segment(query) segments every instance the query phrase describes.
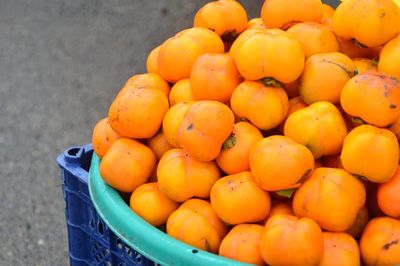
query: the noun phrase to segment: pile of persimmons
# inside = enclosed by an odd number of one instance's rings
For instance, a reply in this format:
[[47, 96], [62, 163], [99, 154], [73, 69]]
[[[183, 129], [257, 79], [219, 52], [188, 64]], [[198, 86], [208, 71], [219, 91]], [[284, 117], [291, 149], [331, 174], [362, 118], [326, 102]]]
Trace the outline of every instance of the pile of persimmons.
[[110, 106], [108, 116], [98, 122], [93, 131], [93, 145], [96, 154], [101, 158], [100, 173], [107, 184], [129, 196], [131, 209], [154, 227], [166, 225], [166, 233], [192, 246], [236, 260], [261, 265], [400, 265], [400, 179], [399, 156], [400, 116], [400, 9], [393, 0], [345, 0], [335, 10], [317, 0], [266, 0], [262, 6], [260, 18], [248, 19], [245, 9], [238, 2], [231, 0], [208, 2], [195, 15], [193, 27], [179, 32], [151, 51], [147, 60], [147, 73], [134, 75], [127, 81]]

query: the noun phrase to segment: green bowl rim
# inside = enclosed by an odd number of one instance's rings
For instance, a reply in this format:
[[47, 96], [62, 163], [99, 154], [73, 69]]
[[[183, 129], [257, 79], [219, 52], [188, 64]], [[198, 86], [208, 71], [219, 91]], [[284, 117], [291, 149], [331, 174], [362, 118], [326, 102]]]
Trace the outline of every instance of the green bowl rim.
[[89, 175], [89, 193], [94, 206], [100, 216], [109, 228], [122, 240], [129, 246], [149, 259], [159, 264], [166, 265], [185, 265], [202, 266], [206, 265], [225, 266], [244, 266], [249, 264], [239, 262], [216, 255], [196, 248], [188, 245], [169, 236], [157, 228], [152, 226], [132, 211], [121, 197], [118, 192], [106, 184], [101, 177], [99, 170], [100, 160], [98, 156], [93, 153]]

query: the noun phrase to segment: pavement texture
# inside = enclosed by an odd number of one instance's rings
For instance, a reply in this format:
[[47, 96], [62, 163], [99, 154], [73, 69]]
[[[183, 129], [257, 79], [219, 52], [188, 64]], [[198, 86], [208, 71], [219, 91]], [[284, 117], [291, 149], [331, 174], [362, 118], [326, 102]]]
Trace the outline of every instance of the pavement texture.
[[[108, 107], [118, 91], [130, 76], [145, 72], [145, 60], [149, 51], [168, 37], [180, 30], [191, 26], [194, 13], [205, 1], [179, 0], [159, 0], [155, 1], [133, 0], [111, 0], [107, 1], [87, 0], [24, 0], [1, 0], [0, 5], [0, 265], [68, 265], [67, 244], [64, 207], [59, 178], [59, 170], [55, 162], [56, 156], [69, 146], [80, 145], [90, 142], [92, 129], [96, 122], [107, 114]], [[248, 9], [250, 17], [258, 16], [262, 1], [258, 0], [241, 1]]]

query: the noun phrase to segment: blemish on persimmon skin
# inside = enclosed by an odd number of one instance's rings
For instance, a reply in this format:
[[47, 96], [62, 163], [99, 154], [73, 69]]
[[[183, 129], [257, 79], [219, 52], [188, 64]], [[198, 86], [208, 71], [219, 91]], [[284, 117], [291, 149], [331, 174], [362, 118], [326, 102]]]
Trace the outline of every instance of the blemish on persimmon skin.
[[188, 131], [191, 131], [193, 128], [193, 124], [190, 124], [187, 128]]
[[399, 243], [399, 240], [397, 239], [395, 240], [394, 240], [383, 245], [382, 249], [384, 250], [388, 250], [390, 249], [392, 245], [395, 245]]

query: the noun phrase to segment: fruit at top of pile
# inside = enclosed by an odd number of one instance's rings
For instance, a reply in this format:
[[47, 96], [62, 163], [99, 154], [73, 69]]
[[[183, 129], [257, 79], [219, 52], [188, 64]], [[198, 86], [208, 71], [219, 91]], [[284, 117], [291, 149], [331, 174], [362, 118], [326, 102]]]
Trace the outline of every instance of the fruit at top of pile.
[[288, 0], [284, 1], [278, 0], [266, 0], [263, 5], [261, 11], [261, 16], [266, 27], [269, 28], [280, 28], [286, 30], [291, 26], [299, 22], [310, 21], [321, 22], [323, 15], [323, 6], [321, 0]]
[[118, 190], [134, 212], [153, 226], [166, 227], [167, 234], [194, 247], [242, 262], [267, 265], [400, 265], [400, 197], [400, 145], [400, 9], [390, 0], [344, 0], [336, 10], [317, 0], [266, 0], [258, 17], [248, 20], [246, 11], [237, 0], [217, 0], [204, 5], [196, 14], [192, 28], [182, 30], [150, 51], [146, 63], [147, 73], [132, 75], [116, 95], [109, 109], [108, 116], [97, 123], [92, 136], [95, 153], [101, 158], [100, 173], [107, 184]]
[[[250, 167], [256, 182], [262, 189], [269, 191], [274, 191], [285, 190], [299, 187], [310, 174], [314, 167], [314, 157], [309, 149], [287, 137], [283, 136], [271, 136], [257, 142], [253, 147], [250, 154]], [[285, 171], [281, 171], [284, 167]]]
[[[304, 65], [304, 53], [300, 44], [293, 35], [278, 29], [251, 29], [243, 33], [246, 38], [238, 38], [231, 47], [231, 54], [234, 59], [240, 74], [246, 79], [251, 80], [258, 80], [268, 77], [273, 78], [281, 82], [289, 83], [297, 79], [302, 73]], [[282, 53], [276, 53], [277, 49], [286, 52]]]
[[299, 92], [305, 103], [310, 104], [322, 101], [327, 101], [337, 105], [340, 101], [340, 97], [342, 89], [349, 80], [357, 74], [357, 71], [354, 62], [344, 54], [335, 52], [336, 53], [324, 53], [313, 55], [306, 60], [304, 71], [300, 79]]
[[[358, 179], [342, 169], [328, 168], [318, 168], [313, 172], [311, 176], [295, 193], [293, 201], [293, 209], [295, 214], [300, 217], [307, 217], [312, 219], [318, 223], [325, 230], [336, 232], [342, 232], [349, 228], [353, 223], [359, 211], [365, 203], [366, 199], [366, 192], [364, 186]], [[336, 196], [332, 199], [332, 193]]]
[[286, 92], [282, 88], [271, 85], [264, 84], [263, 82], [249, 81], [244, 81], [236, 87], [231, 97], [230, 104], [232, 110], [238, 117], [247, 119], [257, 127], [263, 130], [268, 130], [276, 127], [284, 120], [288, 112], [289, 106], [288, 98]]
[[341, 3], [336, 10], [333, 16], [333, 30], [338, 37], [348, 40], [350, 39], [354, 39], [362, 45], [369, 47], [377, 47], [386, 43], [400, 33], [400, 8], [391, 0], [346, 0]]
[[246, 11], [238, 2], [229, 0], [219, 0], [217, 1], [209, 2], [199, 9], [194, 18], [194, 27], [201, 27], [209, 29], [213, 31], [219, 35], [223, 40], [230, 40], [235, 38], [242, 32], [246, 29], [247, 25], [247, 15]]
[[393, 77], [384, 73], [378, 72], [366, 72], [352, 78], [344, 87], [340, 96], [340, 102], [343, 110], [351, 116], [358, 117], [370, 124], [380, 127], [386, 127], [395, 122], [400, 117], [400, 81]]
[[292, 33], [301, 44], [305, 52], [305, 57], [308, 58], [314, 54], [335, 52], [339, 52], [339, 44], [337, 39], [334, 33], [327, 26], [320, 24], [316, 22], [303, 22], [294, 25], [287, 30], [287, 32]]
[[213, 208], [217, 214], [225, 223], [230, 224], [253, 223], [263, 221], [268, 215], [270, 208], [270, 199], [269, 194], [258, 186], [254, 181], [252, 174], [249, 172], [242, 172], [237, 174], [226, 176], [216, 181], [212, 188], [210, 196], [210, 201]]
[[345, 170], [355, 175], [361, 176], [372, 182], [379, 183], [387, 182], [394, 174], [397, 168], [399, 160], [399, 145], [396, 137], [390, 130], [378, 128], [370, 125], [361, 125], [354, 129], [346, 136], [341, 154], [341, 161]]
[[284, 130], [284, 135], [307, 147], [313, 153], [315, 160], [325, 155], [332, 155], [340, 153], [344, 139], [347, 134], [347, 128], [340, 112], [331, 102], [320, 101], [293, 113], [287, 118]]
[[222, 53], [224, 50], [224, 44], [217, 34], [210, 30], [202, 28], [191, 28], [178, 33], [173, 37], [169, 39], [162, 44], [158, 53], [157, 68], [160, 76], [161, 76], [167, 81], [172, 82], [176, 82], [189, 76], [191, 68], [195, 60], [201, 55], [205, 53]]

